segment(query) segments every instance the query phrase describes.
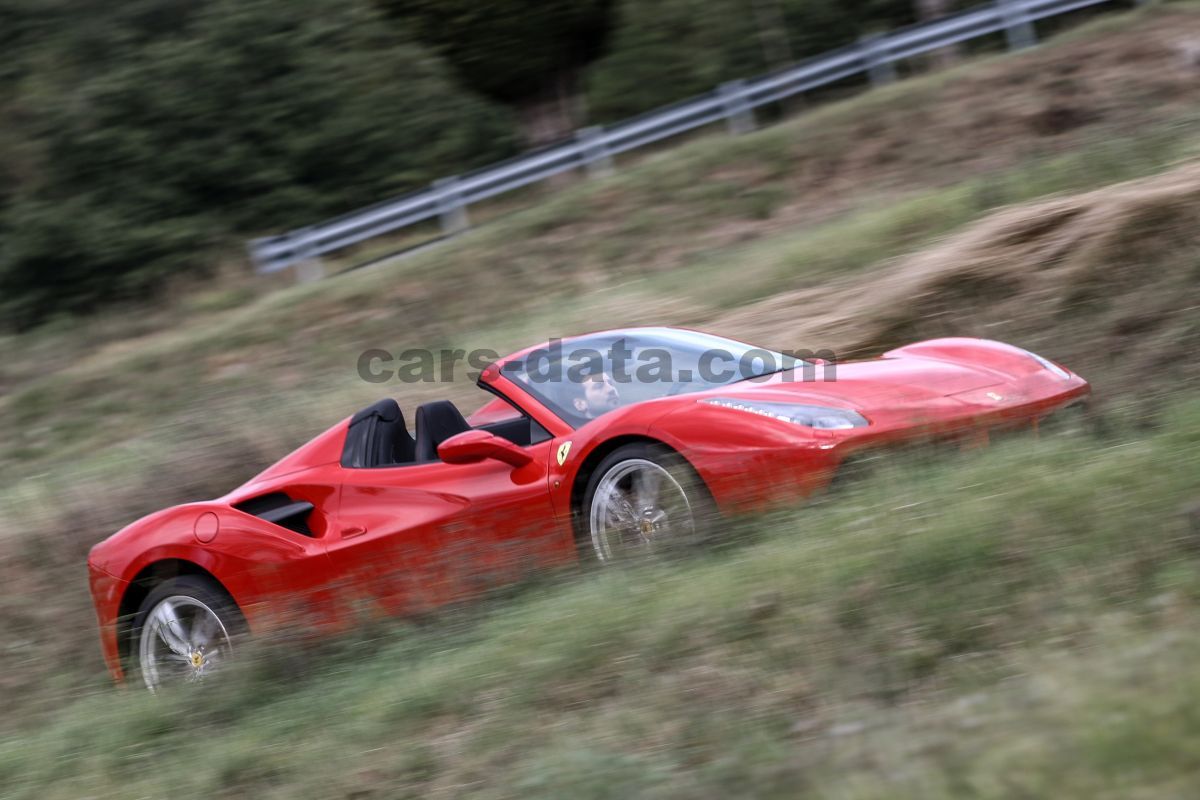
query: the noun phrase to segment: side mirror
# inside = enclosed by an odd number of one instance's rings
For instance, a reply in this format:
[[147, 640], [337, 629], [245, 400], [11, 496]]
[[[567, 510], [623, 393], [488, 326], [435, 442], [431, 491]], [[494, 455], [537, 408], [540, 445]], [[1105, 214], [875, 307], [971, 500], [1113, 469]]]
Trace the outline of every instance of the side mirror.
[[437, 449], [438, 454], [443, 462], [453, 464], [466, 464], [477, 463], [486, 459], [498, 460], [515, 468], [524, 466], [532, 461], [532, 457], [518, 446], [487, 431], [479, 430], [470, 430], [446, 439]]

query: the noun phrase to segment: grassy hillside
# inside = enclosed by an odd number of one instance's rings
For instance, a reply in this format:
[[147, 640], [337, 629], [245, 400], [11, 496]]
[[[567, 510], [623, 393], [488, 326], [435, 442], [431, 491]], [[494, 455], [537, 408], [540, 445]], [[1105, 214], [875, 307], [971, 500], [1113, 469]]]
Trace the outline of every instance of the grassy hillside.
[[796, 797], [1172, 797], [1194, 783], [1200, 728], [1194, 658], [1200, 654], [1200, 536], [1195, 479], [1200, 472], [1200, 404], [1193, 399], [1152, 423], [1130, 419], [1103, 436], [1072, 430], [1013, 441], [985, 452], [885, 463], [874, 478], [812, 507], [740, 527], [722, 549], [681, 561], [547, 579], [488, 607], [447, 613], [419, 627], [386, 628], [343, 643], [271, 649], [228, 683], [161, 699], [109, 691], [81, 700], [42, 729], [0, 744], [0, 783], [15, 797], [212, 795], [271, 797]]
[[145, 436], [149, 429], [175, 428], [218, 406], [237, 420], [265, 394], [295, 396], [301, 388], [338, 398], [310, 414], [315, 424], [371, 395], [354, 381], [354, 360], [365, 347], [488, 346], [501, 350], [543, 336], [638, 319], [704, 324], [728, 308], [887, 262], [914, 251], [999, 207], [1060, 192], [1086, 190], [1159, 171], [1198, 153], [1200, 82], [1179, 52], [1190, 36], [1200, 35], [1200, 14], [1192, 3], [1113, 18], [1025, 54], [996, 57], [833, 105], [738, 140], [716, 135], [661, 154], [605, 180], [578, 184], [545, 203], [426, 254], [325, 283], [259, 295], [254, 285], [239, 283], [181, 300], [168, 310], [135, 309], [112, 318], [0, 341], [0, 435], [13, 444], [0, 472], [9, 481]]
[[[1200, 33], [1200, 9], [1185, 3], [1117, 17], [1022, 55], [998, 57], [834, 105], [742, 139], [706, 138], [624, 169], [422, 255], [271, 294], [239, 280], [165, 308], [53, 327], [0, 342], [0, 626], [8, 636], [0, 652], [0, 796], [215, 794], [313, 796], [796, 796], [866, 797], [1181, 796], [1195, 778], [1197, 618], [1200, 326], [1199, 76], [1179, 50]], [[111, 690], [101, 667], [81, 565], [88, 546], [139, 515], [174, 502], [219, 495], [310, 435], [382, 394], [397, 394], [405, 408], [444, 395], [471, 409], [474, 388], [457, 383], [369, 386], [354, 371], [364, 348], [514, 347], [550, 336], [636, 322], [694, 325], [772, 345], [868, 353], [925, 336], [961, 333], [1007, 339], [1065, 361], [1096, 382], [1100, 411], [1093, 430], [891, 466], [847, 494], [793, 514], [739, 524], [724, 550], [684, 561], [604, 574], [552, 576], [506, 596], [421, 623], [303, 648], [268, 644], [230, 685], [162, 701]]]

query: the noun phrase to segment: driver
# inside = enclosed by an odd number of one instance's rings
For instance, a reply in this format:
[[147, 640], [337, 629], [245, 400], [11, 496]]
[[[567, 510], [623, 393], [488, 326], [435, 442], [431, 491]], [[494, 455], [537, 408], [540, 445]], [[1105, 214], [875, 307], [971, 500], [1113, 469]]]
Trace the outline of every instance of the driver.
[[584, 377], [581, 386], [581, 390], [573, 399], [572, 404], [575, 411], [588, 419], [594, 419], [617, 408], [620, 404], [620, 396], [616, 386], [607, 373], [595, 373]]

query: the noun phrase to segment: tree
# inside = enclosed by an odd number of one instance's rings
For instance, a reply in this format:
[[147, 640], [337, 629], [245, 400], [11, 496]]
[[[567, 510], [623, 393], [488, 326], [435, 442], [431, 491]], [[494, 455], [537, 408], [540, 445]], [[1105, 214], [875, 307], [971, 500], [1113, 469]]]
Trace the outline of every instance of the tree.
[[389, 13], [448, 61], [467, 88], [516, 108], [526, 143], [535, 146], [568, 136], [584, 118], [579, 95], [581, 71], [603, 53], [614, 23], [614, 0], [380, 0]]
[[889, 29], [914, 22], [912, 0], [686, 0], [620, 0], [617, 25], [607, 54], [588, 71], [588, 100], [593, 116], [600, 121], [613, 121], [713, 89], [723, 81], [751, 77], [785, 65], [781, 62], [806, 58], [852, 42], [867, 32]]
[[215, 248], [241, 245], [236, 239], [249, 233], [289, 228], [421, 186], [438, 176], [501, 158], [516, 151], [510, 117], [502, 110], [457, 89], [440, 60], [383, 24], [370, 4], [338, 0], [208, 0], [177, 33], [138, 39], [127, 28], [109, 29], [113, 39], [91, 32], [99, 52], [126, 41], [121, 57], [108, 62], [99, 57], [90, 76], [76, 76], [56, 93], [51, 81], [26, 81], [39, 92], [27, 133], [38, 144], [40, 169], [20, 181], [0, 210], [0, 302], [7, 319], [28, 325], [58, 311], [85, 311], [96, 303], [145, 295], [173, 274], [202, 272], [212, 261]]
[[[954, 11], [954, 0], [915, 0], [915, 9], [918, 20], [923, 21], [931, 21], [946, 16]], [[950, 66], [959, 61], [961, 57], [961, 49], [957, 46], [951, 46], [935, 51], [932, 55], [933, 62], [939, 66]]]
[[915, 7], [916, 15], [919, 20], [925, 21], [939, 18], [948, 15], [952, 10], [953, 4], [952, 0], [915, 0]]

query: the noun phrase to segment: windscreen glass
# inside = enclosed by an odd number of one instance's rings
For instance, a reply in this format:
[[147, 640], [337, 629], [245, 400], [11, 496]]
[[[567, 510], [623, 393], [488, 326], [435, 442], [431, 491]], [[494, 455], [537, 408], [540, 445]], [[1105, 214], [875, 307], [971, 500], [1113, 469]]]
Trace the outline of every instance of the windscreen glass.
[[566, 340], [552, 340], [549, 345], [505, 364], [501, 372], [536, 397], [545, 406], [574, 427], [629, 404], [708, 389], [757, 378], [803, 365], [797, 358], [720, 337], [700, 333], [670, 329], [648, 329], [631, 332], [600, 334]]

